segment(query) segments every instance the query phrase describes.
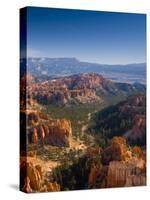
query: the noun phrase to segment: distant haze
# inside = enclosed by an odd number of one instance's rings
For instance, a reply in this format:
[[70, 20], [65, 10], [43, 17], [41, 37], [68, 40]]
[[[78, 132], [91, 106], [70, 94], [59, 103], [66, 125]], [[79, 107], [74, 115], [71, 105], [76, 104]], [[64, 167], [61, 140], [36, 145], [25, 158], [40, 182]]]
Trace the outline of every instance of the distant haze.
[[100, 74], [107, 78], [108, 78], [116, 82], [120, 82], [133, 83], [137, 82], [146, 84], [146, 63], [142, 63], [123, 65], [108, 65], [85, 62], [79, 60], [75, 58], [44, 58], [42, 57], [36, 58], [31, 57], [27, 59], [27, 71], [33, 75], [36, 76], [58, 77], [67, 76], [74, 74], [87, 73], [92, 73], [92, 72]]

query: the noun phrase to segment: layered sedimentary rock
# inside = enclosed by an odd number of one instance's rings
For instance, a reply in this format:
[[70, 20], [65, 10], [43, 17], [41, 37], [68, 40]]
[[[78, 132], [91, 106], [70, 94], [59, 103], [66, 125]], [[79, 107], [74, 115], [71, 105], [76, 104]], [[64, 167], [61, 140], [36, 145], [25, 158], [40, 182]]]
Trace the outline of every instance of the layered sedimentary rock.
[[[131, 147], [130, 151], [127, 146], [125, 138], [119, 137], [115, 137], [112, 139], [112, 143], [110, 147], [109, 147], [105, 150], [104, 151], [104, 156], [108, 150], [108, 148], [110, 148], [109, 154], [111, 155], [111, 158], [108, 163], [108, 171], [106, 181], [106, 187], [114, 187], [131, 186], [144, 185], [146, 184], [145, 169], [145, 158], [144, 153], [141, 149], [140, 147], [135, 147], [132, 149]], [[104, 159], [108, 159], [105, 156], [104, 157]]]
[[127, 187], [132, 186], [142, 186], [146, 185], [146, 176], [142, 175], [131, 175], [127, 177], [125, 186]]
[[108, 170], [107, 179], [107, 183], [106, 187], [116, 187], [131, 186], [135, 186], [146, 185], [146, 178], [143, 172], [145, 165], [144, 161], [143, 160], [135, 159], [131, 159], [131, 160], [127, 162], [123, 161], [119, 162], [120, 161], [112, 161], [109, 163]]
[[42, 171], [40, 167], [41, 166], [35, 166], [31, 163], [29, 162], [27, 163], [26, 161], [22, 161], [20, 165], [21, 183], [21, 190], [23, 190], [25, 192], [39, 191], [41, 187], [42, 181]]
[[98, 94], [97, 96], [97, 90], [102, 90], [105, 94], [105, 89], [107, 90], [106, 86], [109, 81], [104, 78], [100, 75], [94, 73], [90, 73], [88, 74], [81, 74], [69, 76], [67, 77], [54, 80], [50, 80], [41, 82], [37, 82], [32, 84], [28, 87], [30, 92], [31, 91], [32, 91], [32, 95], [34, 99], [36, 99], [39, 103], [50, 104], [59, 104], [63, 105], [67, 103], [87, 103], [98, 102], [102, 102], [102, 100]]
[[40, 144], [48, 144], [56, 146], [70, 146], [70, 143], [72, 132], [71, 124], [69, 120], [63, 119], [59, 119], [61, 120], [49, 120], [46, 122], [40, 123], [40, 124], [29, 129], [28, 140], [29, 143]]
[[71, 139], [72, 133], [72, 128], [71, 123], [69, 120], [63, 119], [51, 119], [44, 113], [33, 110], [28, 110], [24, 111], [21, 111], [21, 129], [22, 127], [24, 131], [21, 136], [27, 134], [27, 139], [28, 143], [39, 144], [48, 144], [56, 146], [66, 146], [66, 147], [70, 146]]
[[40, 190], [42, 181], [42, 175], [41, 171], [40, 166], [36, 166], [34, 167], [31, 163], [27, 163], [27, 170], [26, 168], [27, 172], [27, 175], [30, 180], [30, 185], [32, 189], [37, 191]]
[[42, 167], [39, 165], [34, 166], [33, 163], [29, 162], [26, 163], [24, 160], [21, 164], [21, 169], [20, 167], [22, 177], [21, 178], [21, 190], [27, 193], [36, 192], [53, 192], [60, 191], [60, 185], [55, 182], [46, 181], [44, 176], [43, 175]]
[[89, 188], [99, 188], [116, 187], [131, 186], [135, 186], [146, 185], [146, 158], [145, 153], [141, 148], [136, 146], [132, 148], [131, 147], [129, 148], [126, 143], [126, 139], [121, 137], [114, 137], [111, 142], [111, 145], [105, 149], [104, 150], [101, 154], [102, 156], [102, 161], [103, 165], [99, 165], [94, 163], [92, 163], [90, 170], [89, 176], [88, 183]]
[[[51, 79], [51, 77], [44, 79], [38, 80], [38, 78], [34, 77], [34, 78], [29, 74], [24, 75], [22, 79], [22, 91], [26, 90], [26, 103], [30, 105], [32, 103], [32, 99], [36, 100], [38, 103], [43, 104], [48, 104], [65, 105], [69, 103], [69, 104], [88, 103], [99, 102], [101, 103], [104, 99], [103, 100], [103, 95], [109, 96], [112, 95], [127, 95], [131, 94], [140, 90], [143, 91], [143, 90], [139, 88], [135, 85], [134, 86], [126, 83], [122, 83], [121, 85], [117, 83], [115, 83], [103, 77], [102, 75], [94, 73], [85, 73], [81, 74], [78, 74], [65, 77], [55, 78], [57, 79]], [[29, 82], [23, 88], [25, 81]], [[140, 86], [143, 87], [145, 86]]]

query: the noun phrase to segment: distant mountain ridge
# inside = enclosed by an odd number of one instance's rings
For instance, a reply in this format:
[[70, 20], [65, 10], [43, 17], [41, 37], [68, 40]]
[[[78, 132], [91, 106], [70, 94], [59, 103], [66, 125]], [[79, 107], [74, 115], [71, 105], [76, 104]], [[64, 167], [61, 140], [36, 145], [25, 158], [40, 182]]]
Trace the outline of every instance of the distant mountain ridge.
[[[146, 79], [146, 63], [139, 63], [123, 65], [118, 65], [120, 64], [114, 65], [100, 64], [85, 62], [80, 61], [77, 59], [73, 57], [69, 58], [39, 58], [33, 58], [29, 57], [27, 60], [27, 72], [35, 76], [42, 76], [40, 75], [47, 76], [51, 76], [56, 77], [61, 76], [65, 76], [82, 73], [89, 73], [93, 72], [96, 73], [101, 74], [105, 77], [118, 82], [125, 82], [132, 83], [137, 82], [144, 83], [145, 85]], [[21, 62], [24, 63], [24, 61], [22, 58]]]

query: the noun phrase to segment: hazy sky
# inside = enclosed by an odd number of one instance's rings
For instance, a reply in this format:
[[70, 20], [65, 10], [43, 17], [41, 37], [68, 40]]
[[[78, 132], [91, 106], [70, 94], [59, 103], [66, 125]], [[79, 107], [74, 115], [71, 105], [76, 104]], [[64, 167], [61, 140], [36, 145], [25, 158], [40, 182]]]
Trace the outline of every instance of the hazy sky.
[[39, 8], [35, 8], [29, 7], [27, 14], [27, 31], [28, 33], [27, 38], [28, 56], [33, 57], [75, 57], [82, 61], [86, 61], [93, 62], [109, 64], [122, 64], [133, 63], [146, 62], [146, 16], [142, 14], [114, 13], [107, 12], [85, 11], [73, 10], [55, 9]]

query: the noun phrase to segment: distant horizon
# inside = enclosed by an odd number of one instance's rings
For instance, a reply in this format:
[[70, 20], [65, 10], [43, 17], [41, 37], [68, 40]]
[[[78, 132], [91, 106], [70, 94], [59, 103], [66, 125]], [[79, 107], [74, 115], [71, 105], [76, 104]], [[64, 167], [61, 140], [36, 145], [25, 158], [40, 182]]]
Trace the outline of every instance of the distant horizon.
[[82, 60], [76, 57], [55, 57], [41, 56], [42, 57], [38, 56], [30, 56], [26, 58], [29, 59], [75, 59], [80, 62], [85, 62], [93, 64], [106, 65], [127, 65], [142, 64], [147, 64], [146, 60], [145, 62], [137, 62], [125, 63], [121, 64], [123, 63], [114, 63], [110, 64], [104, 63], [100, 63], [92, 61], [88, 61]]

